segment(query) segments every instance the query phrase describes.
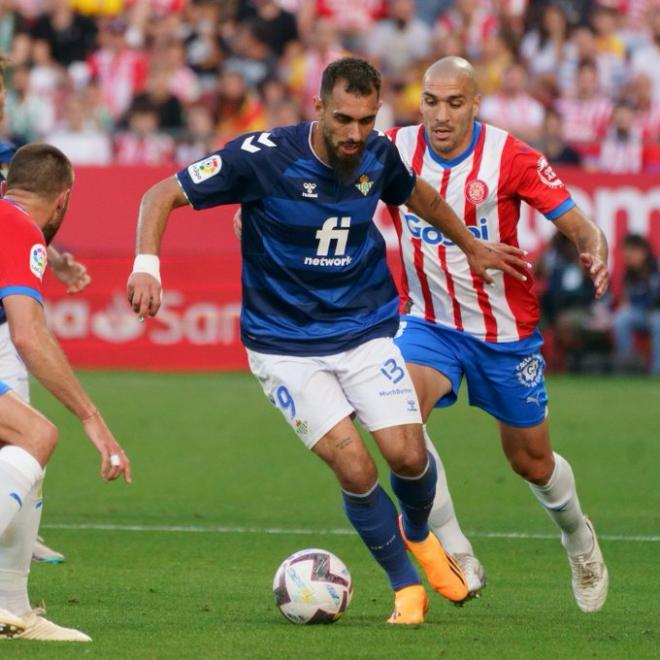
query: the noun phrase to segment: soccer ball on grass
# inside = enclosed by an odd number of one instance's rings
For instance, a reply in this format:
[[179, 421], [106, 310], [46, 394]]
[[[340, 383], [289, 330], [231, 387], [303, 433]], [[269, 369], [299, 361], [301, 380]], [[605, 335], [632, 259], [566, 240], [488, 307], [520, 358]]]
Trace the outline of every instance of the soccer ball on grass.
[[302, 624], [333, 623], [340, 618], [349, 605], [352, 595], [352, 581], [349, 571], [339, 558], [326, 550], [315, 548], [310, 548], [296, 552], [283, 561], [277, 570], [273, 582], [273, 591], [277, 607], [288, 620], [294, 623]]

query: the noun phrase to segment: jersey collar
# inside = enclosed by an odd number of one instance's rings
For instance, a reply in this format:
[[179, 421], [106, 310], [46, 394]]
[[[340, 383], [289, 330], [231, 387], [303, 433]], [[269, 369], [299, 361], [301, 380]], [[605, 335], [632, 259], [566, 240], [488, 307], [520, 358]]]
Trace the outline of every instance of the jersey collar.
[[453, 168], [468, 158], [472, 154], [482, 132], [482, 126], [480, 122], [474, 121], [471, 141], [468, 147], [461, 154], [450, 160], [445, 159], [440, 156], [434, 151], [429, 143], [425, 129], [424, 131], [424, 137], [428, 152], [432, 159], [446, 169]]

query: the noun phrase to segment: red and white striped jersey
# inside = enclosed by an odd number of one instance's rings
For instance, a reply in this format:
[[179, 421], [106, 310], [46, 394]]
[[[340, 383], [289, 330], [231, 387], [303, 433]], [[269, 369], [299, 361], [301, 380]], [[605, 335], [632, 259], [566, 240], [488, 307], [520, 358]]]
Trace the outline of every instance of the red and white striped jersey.
[[[404, 159], [417, 174], [434, 186], [476, 237], [518, 246], [517, 229], [521, 201], [525, 201], [553, 221], [575, 205], [568, 191], [541, 154], [505, 131], [484, 123], [475, 123], [472, 145], [462, 155], [451, 161], [442, 160], [427, 144], [423, 125], [392, 129], [388, 132]], [[388, 208], [399, 238], [403, 266], [400, 290], [404, 310], [408, 313], [469, 334], [476, 338], [490, 342], [510, 342], [525, 338], [534, 332], [539, 316], [539, 308], [531, 276], [524, 283], [499, 271], [492, 271], [494, 286], [485, 285], [470, 269], [464, 253], [438, 230], [414, 214], [405, 206]]]

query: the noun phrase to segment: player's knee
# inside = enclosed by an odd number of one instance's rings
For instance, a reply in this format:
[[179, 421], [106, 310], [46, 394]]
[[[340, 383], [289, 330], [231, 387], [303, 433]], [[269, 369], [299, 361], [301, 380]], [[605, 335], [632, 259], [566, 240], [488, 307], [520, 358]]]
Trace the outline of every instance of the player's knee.
[[34, 440], [39, 450], [48, 455], [50, 455], [55, 449], [58, 439], [58, 432], [57, 428], [53, 423], [46, 419], [41, 419], [34, 429]]
[[509, 458], [512, 469], [521, 477], [527, 481], [537, 485], [542, 485], [548, 482], [552, 474], [554, 466], [551, 456], [538, 458], [525, 453], [522, 453]]
[[367, 461], [362, 461], [340, 467], [334, 470], [343, 490], [356, 494], [362, 494], [367, 492], [372, 488], [378, 477], [376, 467], [372, 460]]
[[394, 473], [399, 475], [409, 477], [415, 477], [420, 475], [426, 468], [428, 461], [428, 454], [424, 444], [414, 443], [405, 447], [398, 453], [390, 457], [389, 464]]

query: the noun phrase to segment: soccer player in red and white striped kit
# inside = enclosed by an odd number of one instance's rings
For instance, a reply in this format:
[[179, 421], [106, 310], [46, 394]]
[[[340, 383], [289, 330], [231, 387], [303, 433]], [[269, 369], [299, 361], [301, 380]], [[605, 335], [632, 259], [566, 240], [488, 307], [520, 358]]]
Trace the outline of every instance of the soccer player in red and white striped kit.
[[[513, 470], [529, 483], [530, 488], [560, 530], [572, 572], [573, 594], [582, 612], [600, 610], [607, 596], [608, 574], [592, 524], [581, 511], [571, 465], [551, 448], [541, 350], [542, 338], [538, 329], [539, 307], [530, 275], [524, 282], [504, 273], [493, 273], [494, 284], [486, 287], [470, 270], [466, 258], [454, 244], [404, 206], [388, 208], [399, 236], [403, 268], [401, 287], [404, 309], [397, 341], [415, 385], [425, 422], [434, 408], [454, 404], [463, 377], [467, 382], [470, 404], [482, 408], [497, 420], [503, 450]], [[574, 243], [599, 299], [608, 288], [607, 245], [602, 231], [580, 210], [543, 155], [505, 131], [477, 120], [480, 100], [472, 65], [460, 57], [446, 57], [432, 64], [424, 75], [421, 105], [423, 124], [390, 130], [389, 135], [414, 173], [432, 183], [477, 238], [518, 246], [517, 228], [522, 200], [538, 210]], [[485, 573], [457, 521], [440, 457], [436, 454], [438, 485], [430, 523], [446, 550], [456, 557], [466, 575], [470, 592], [476, 596], [485, 584]]]

